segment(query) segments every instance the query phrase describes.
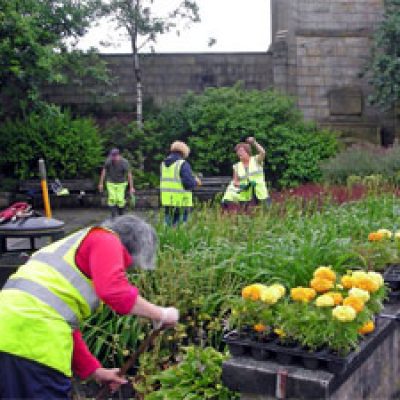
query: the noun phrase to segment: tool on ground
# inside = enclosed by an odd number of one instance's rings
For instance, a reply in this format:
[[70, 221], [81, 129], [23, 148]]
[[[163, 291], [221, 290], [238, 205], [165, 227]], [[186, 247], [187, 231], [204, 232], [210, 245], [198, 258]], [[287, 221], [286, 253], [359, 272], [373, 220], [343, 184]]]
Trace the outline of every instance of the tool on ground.
[[40, 158], [42, 159], [39, 159], [39, 172], [41, 179], [41, 183], [42, 193], [45, 211], [45, 215], [47, 218], [51, 218], [52, 216], [49, 197], [48, 190], [46, 173], [46, 169], [44, 159]]
[[[132, 354], [127, 361], [122, 367], [118, 373], [119, 376], [124, 376], [128, 371], [131, 368], [135, 365], [140, 355], [147, 350], [148, 347], [152, 345], [157, 336], [160, 334], [163, 329], [162, 327], [155, 327], [151, 332], [143, 342], [142, 342], [137, 351]], [[108, 385], [104, 385], [99, 391], [95, 398], [97, 400], [103, 400], [108, 398], [109, 393], [109, 389]]]

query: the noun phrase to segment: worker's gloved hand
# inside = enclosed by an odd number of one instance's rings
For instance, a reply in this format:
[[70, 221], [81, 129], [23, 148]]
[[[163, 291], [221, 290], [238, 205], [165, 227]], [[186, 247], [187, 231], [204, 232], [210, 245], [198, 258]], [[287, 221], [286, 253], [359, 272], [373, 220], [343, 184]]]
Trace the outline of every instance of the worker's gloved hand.
[[103, 368], [99, 368], [93, 373], [92, 378], [101, 384], [107, 384], [112, 392], [116, 391], [122, 384], [125, 384], [129, 382], [125, 378], [118, 375], [119, 370], [118, 368], [110, 369]]
[[195, 178], [197, 186], [202, 186], [202, 182], [200, 178], [196, 176]]
[[179, 319], [179, 310], [173, 307], [160, 307], [161, 311], [161, 319], [159, 320], [155, 320], [154, 319], [153, 324], [156, 329], [163, 328], [173, 327], [178, 323]]

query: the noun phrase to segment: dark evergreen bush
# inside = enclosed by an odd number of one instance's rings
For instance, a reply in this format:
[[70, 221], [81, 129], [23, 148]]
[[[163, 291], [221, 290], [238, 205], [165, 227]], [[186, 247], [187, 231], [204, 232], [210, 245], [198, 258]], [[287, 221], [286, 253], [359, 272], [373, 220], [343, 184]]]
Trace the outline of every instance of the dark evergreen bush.
[[38, 176], [38, 159], [44, 157], [49, 177], [68, 178], [75, 178], [90, 177], [97, 173], [102, 161], [102, 145], [97, 128], [92, 120], [87, 118], [73, 118], [69, 112], [64, 112], [55, 106], [44, 106], [41, 111], [30, 113], [21, 119], [13, 120], [7, 120], [0, 125], [0, 168], [7, 176], [22, 179]]

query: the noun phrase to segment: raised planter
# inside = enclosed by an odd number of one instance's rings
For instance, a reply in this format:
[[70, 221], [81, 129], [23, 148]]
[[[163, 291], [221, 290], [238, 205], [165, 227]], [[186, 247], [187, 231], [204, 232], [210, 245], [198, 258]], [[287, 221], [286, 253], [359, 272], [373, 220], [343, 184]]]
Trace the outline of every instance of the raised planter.
[[[231, 333], [226, 335], [225, 340], [229, 347], [235, 344], [236, 350], [242, 345], [242, 355], [233, 357], [224, 362], [222, 376], [224, 384], [232, 390], [240, 392], [242, 400], [266, 400], [275, 399], [278, 392], [282, 387], [286, 397], [281, 398], [342, 400], [347, 399], [393, 399], [399, 388], [400, 365], [398, 361], [400, 354], [400, 325], [395, 319], [378, 317], [375, 331], [369, 335], [360, 343], [359, 348], [351, 353], [346, 357], [339, 357], [324, 351], [320, 351], [313, 353], [299, 347], [289, 348], [279, 345], [274, 341], [270, 343], [257, 343], [243, 337], [238, 337]], [[395, 316], [400, 312], [400, 306], [396, 304], [388, 304], [384, 310], [384, 314]], [[261, 360], [254, 358], [255, 348], [261, 348], [269, 355]], [[279, 362], [281, 355], [290, 355], [292, 359], [289, 364]], [[281, 380], [282, 372], [285, 379]]]
[[386, 284], [390, 290], [388, 296], [388, 303], [396, 303], [400, 302], [400, 264], [392, 264], [388, 266], [383, 275], [384, 280]]

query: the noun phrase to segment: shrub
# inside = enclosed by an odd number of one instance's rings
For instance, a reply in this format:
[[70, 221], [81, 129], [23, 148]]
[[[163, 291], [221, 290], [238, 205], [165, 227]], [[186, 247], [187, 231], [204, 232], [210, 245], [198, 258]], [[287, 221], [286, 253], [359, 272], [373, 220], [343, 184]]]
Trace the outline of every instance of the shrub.
[[[330, 132], [318, 130], [315, 125], [304, 122], [292, 99], [272, 91], [245, 90], [239, 85], [228, 88], [208, 88], [200, 96], [190, 93], [175, 104], [169, 105], [161, 111], [156, 120], [150, 128], [151, 132], [148, 137], [152, 144], [154, 161], [160, 162], [159, 151], [165, 153], [171, 141], [177, 139], [186, 140], [192, 149], [191, 159], [194, 169], [204, 174], [231, 175], [233, 163], [238, 161], [233, 147], [248, 136], [254, 136], [267, 149], [266, 168], [267, 179], [277, 186], [294, 186], [301, 182], [310, 181], [317, 181], [322, 177], [318, 162], [335, 154], [337, 147], [336, 137]], [[146, 165], [153, 171], [158, 171], [159, 165]]]
[[143, 188], [151, 186], [157, 186], [159, 181], [159, 166], [156, 168], [145, 168], [145, 164], [148, 164], [148, 159], [153, 157], [154, 153], [161, 152], [156, 147], [156, 141], [149, 139], [148, 131], [148, 123], [143, 130], [138, 129], [136, 122], [124, 123], [116, 120], [112, 120], [103, 128], [101, 133], [104, 145], [107, 150], [117, 146], [121, 151], [123, 156], [129, 161], [132, 169], [135, 188]]
[[375, 176], [375, 180], [380, 175], [392, 183], [398, 183], [400, 176], [400, 146], [396, 146], [386, 149], [379, 146], [369, 145], [354, 145], [341, 152], [334, 157], [322, 163], [321, 166], [324, 178], [331, 183], [346, 184], [362, 183], [366, 184], [372, 180], [368, 176]]
[[20, 179], [27, 179], [38, 175], [38, 158], [45, 158], [48, 175], [52, 177], [66, 178], [87, 177], [92, 175], [94, 171], [101, 163], [102, 146], [97, 129], [92, 120], [85, 118], [73, 118], [69, 112], [64, 112], [55, 106], [45, 106], [40, 111], [31, 113], [22, 118], [14, 121], [6, 120], [0, 127], [0, 168], [10, 176]]

